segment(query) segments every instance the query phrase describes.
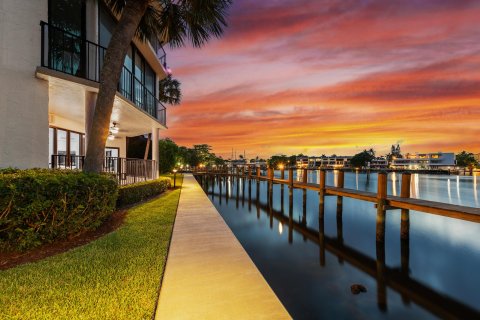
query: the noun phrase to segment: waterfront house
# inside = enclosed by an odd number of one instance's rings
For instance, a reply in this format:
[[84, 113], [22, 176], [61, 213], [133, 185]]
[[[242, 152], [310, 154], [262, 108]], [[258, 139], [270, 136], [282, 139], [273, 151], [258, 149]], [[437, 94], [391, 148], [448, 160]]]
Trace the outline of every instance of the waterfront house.
[[350, 167], [350, 161], [353, 156], [339, 156], [334, 155], [330, 156], [310, 157], [308, 160], [308, 168], [316, 169], [321, 168], [331, 169], [348, 168]]
[[383, 157], [375, 157], [369, 164], [369, 168], [376, 169], [384, 169], [388, 168], [388, 162], [387, 158]]
[[[92, 120], [98, 89], [99, 76], [105, 53], [117, 20], [100, 0], [44, 0], [26, 1], [4, 0], [0, 7], [0, 167], [24, 168], [39, 167], [81, 168], [90, 124]], [[110, 134], [105, 151], [105, 169], [116, 173], [123, 178], [138, 174], [155, 177], [157, 173], [157, 144], [153, 144], [153, 161], [126, 159], [129, 137], [151, 133], [153, 142], [158, 140], [159, 130], [166, 130], [166, 108], [158, 101], [158, 81], [167, 76], [165, 54], [157, 38], [147, 42], [133, 40], [126, 57], [112, 112]]]
[[297, 168], [308, 168], [309, 164], [309, 157], [307, 156], [299, 156], [301, 157], [296, 157], [296, 164]]
[[419, 169], [426, 169], [430, 170], [435, 169], [443, 169], [445, 170], [454, 169], [455, 165], [455, 153], [450, 153], [437, 152], [435, 153], [423, 153], [407, 154], [402, 158], [393, 158], [391, 163], [391, 167], [395, 169], [410, 169], [414, 170]]

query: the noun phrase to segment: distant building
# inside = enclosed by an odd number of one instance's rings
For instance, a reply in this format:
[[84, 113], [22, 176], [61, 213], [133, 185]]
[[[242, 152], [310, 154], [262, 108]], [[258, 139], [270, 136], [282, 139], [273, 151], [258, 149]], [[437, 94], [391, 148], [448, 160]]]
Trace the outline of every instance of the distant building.
[[350, 161], [352, 157], [353, 156], [336, 156], [334, 155], [332, 156], [310, 157], [308, 160], [308, 168], [314, 168], [312, 169], [323, 168], [327, 169], [344, 168], [349, 168], [350, 166]]
[[309, 166], [309, 157], [307, 156], [303, 156], [301, 157], [297, 157], [296, 160], [296, 164], [297, 168], [308, 168]]
[[395, 169], [453, 169], [455, 166], [455, 153], [446, 153], [438, 152], [436, 153], [425, 153], [407, 154], [402, 158], [393, 158], [391, 163], [391, 167]]
[[373, 169], [384, 169], [388, 168], [388, 162], [387, 158], [383, 157], [376, 157], [370, 162], [370, 166], [369, 167]]
[[248, 165], [247, 161], [244, 159], [237, 159], [233, 160], [226, 160], [225, 162], [227, 165], [227, 167], [234, 167], [232, 168], [240, 167], [244, 167]]

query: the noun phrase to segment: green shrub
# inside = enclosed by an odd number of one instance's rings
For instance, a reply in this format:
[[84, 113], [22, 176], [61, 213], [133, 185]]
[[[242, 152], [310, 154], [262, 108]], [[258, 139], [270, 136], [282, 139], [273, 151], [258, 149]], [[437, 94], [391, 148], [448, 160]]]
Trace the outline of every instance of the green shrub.
[[10, 169], [0, 170], [0, 250], [4, 251], [29, 249], [44, 243], [48, 243], [58, 239], [63, 239], [75, 234], [97, 228], [114, 211], [118, 187], [114, 178], [108, 175], [88, 174], [79, 171], [67, 170], [31, 169], [26, 170]]
[[119, 191], [117, 203], [117, 207], [121, 207], [139, 202], [147, 199], [153, 196], [161, 194], [169, 188], [171, 183], [169, 178], [158, 178], [160, 179], [152, 180], [119, 187]]

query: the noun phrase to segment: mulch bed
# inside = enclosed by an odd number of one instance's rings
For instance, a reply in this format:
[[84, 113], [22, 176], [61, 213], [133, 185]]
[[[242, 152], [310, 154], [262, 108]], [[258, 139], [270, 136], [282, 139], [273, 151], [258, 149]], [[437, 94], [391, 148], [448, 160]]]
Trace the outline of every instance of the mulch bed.
[[95, 230], [87, 231], [69, 238], [52, 243], [42, 245], [29, 251], [20, 253], [16, 252], [10, 252], [8, 253], [0, 252], [0, 270], [4, 270], [23, 264], [40, 260], [50, 256], [55, 255], [86, 244], [94, 240], [119, 228], [123, 223], [127, 210], [128, 209], [120, 209], [112, 214], [100, 227]]

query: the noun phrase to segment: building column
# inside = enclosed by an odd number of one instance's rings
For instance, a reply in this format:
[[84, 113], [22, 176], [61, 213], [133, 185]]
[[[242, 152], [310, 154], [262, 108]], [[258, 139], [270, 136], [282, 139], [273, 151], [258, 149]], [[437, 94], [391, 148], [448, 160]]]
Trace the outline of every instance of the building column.
[[86, 146], [88, 145], [88, 141], [91, 128], [93, 121], [94, 114], [96, 103], [97, 98], [97, 94], [96, 92], [86, 91], [85, 94], [85, 150], [84, 150], [86, 153]]
[[154, 178], [158, 178], [159, 174], [159, 168], [158, 164], [159, 156], [159, 129], [157, 128], [152, 128], [152, 135], [151, 139], [152, 147], [152, 160], [154, 160], [154, 166], [153, 168]]

